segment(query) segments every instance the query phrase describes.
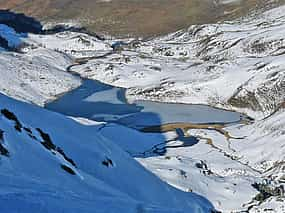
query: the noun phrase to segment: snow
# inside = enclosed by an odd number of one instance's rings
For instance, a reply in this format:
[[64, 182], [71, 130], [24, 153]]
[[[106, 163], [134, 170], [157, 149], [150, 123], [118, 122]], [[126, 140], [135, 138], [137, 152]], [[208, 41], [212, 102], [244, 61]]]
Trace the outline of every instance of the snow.
[[0, 73], [1, 77], [0, 82], [0, 90], [4, 93], [12, 97], [41, 105], [43, 105], [48, 100], [57, 98], [56, 96], [69, 90], [77, 87], [81, 84], [81, 80], [65, 72], [65, 67], [72, 62], [71, 58], [65, 55], [59, 53], [52, 50], [38, 48], [28, 52], [27, 54], [23, 54], [11, 52], [2, 52], [0, 55]]
[[[281, 110], [272, 116], [262, 121], [258, 121], [250, 125], [236, 125], [225, 128], [231, 135], [245, 138], [233, 139], [228, 140], [222, 135], [217, 132], [206, 130], [189, 130], [188, 134], [204, 138], [211, 138], [215, 147], [210, 146], [203, 138], [196, 145], [187, 147], [172, 148], [184, 142], [173, 138], [173, 135], [168, 133], [164, 136], [168, 139], [166, 155], [161, 157], [155, 156], [147, 158], [137, 158], [145, 167], [152, 171], [164, 180], [174, 186], [185, 191], [192, 190], [206, 197], [213, 203], [215, 207], [223, 212], [241, 211], [245, 211], [257, 193], [251, 184], [267, 179], [278, 185], [284, 183], [284, 158], [285, 154], [284, 143], [285, 111]], [[284, 198], [271, 198], [255, 206], [249, 212], [261, 212], [268, 207], [272, 208], [272, 212], [283, 212], [284, 203]], [[205, 162], [207, 169], [198, 169], [195, 165], [201, 161]], [[207, 173], [210, 169], [211, 173]]]
[[25, 36], [24, 34], [20, 34], [16, 33], [14, 29], [11, 28], [6, 25], [2, 24], [0, 24], [0, 37], [1, 37], [8, 41], [8, 46], [12, 48], [17, 47], [22, 43], [21, 38]]
[[[15, 129], [13, 122], [9, 120], [2, 114], [0, 118], [0, 128], [4, 133], [2, 144], [9, 152], [9, 156], [1, 156], [0, 180], [1, 184], [0, 195], [1, 199], [1, 212], [9, 211], [18, 212], [39, 212], [52, 212], [56, 211], [69, 212], [92, 212], [95, 208], [100, 212], [115, 212], [119, 210], [125, 212], [134, 212], [138, 211], [153, 212], [208, 212], [213, 206], [205, 199], [192, 193], [184, 193], [166, 184], [145, 169], [118, 146], [100, 133], [100, 125], [84, 125], [58, 114], [24, 103], [13, 100], [0, 94], [0, 107], [14, 113], [23, 127], [20, 132]], [[67, 156], [73, 160], [76, 166], [65, 160], [59, 152], [46, 149], [40, 142], [45, 139], [40, 136], [37, 128], [48, 134], [54, 144], [62, 149]], [[129, 139], [136, 136], [136, 132], [120, 128], [120, 135], [129, 134]], [[60, 168], [61, 163], [75, 170], [75, 175], [70, 174]], [[106, 167], [102, 162], [106, 159], [110, 159], [112, 164]], [[140, 134], [141, 139], [147, 140], [149, 138]], [[30, 129], [32, 137], [27, 132], [24, 127]], [[109, 131], [109, 135], [116, 134], [116, 131]]]
[[125, 89], [103, 84], [97, 81], [85, 80], [80, 87], [62, 96], [60, 99], [50, 103], [45, 106], [48, 109], [59, 112], [66, 115], [76, 117], [83, 117], [96, 120], [120, 123], [129, 127], [138, 128], [149, 126], [159, 125], [169, 123], [232, 123], [237, 122], [241, 119], [242, 115], [236, 112], [226, 111], [203, 105], [188, 105], [180, 104], [162, 103], [147, 101], [136, 101], [133, 103], [128, 103], [125, 99]]
[[[215, 24], [191, 26], [187, 29], [147, 41], [138, 41], [138, 45], [132, 45], [133, 40], [126, 40], [127, 45], [122, 46], [123, 50], [114, 52], [111, 47], [114, 40], [103, 41], [84, 33], [63, 32], [52, 35], [20, 35], [5, 25], [0, 25], [0, 36], [8, 40], [11, 46], [26, 43], [21, 53], [0, 51], [0, 91], [5, 94], [0, 96], [0, 109], [6, 108], [13, 112], [24, 126], [30, 128], [35, 139], [30, 137], [27, 131], [17, 132], [12, 121], [8, 121], [2, 114], [0, 118], [0, 129], [4, 131], [4, 140], [0, 143], [9, 150], [10, 157], [0, 155], [0, 212], [7, 212], [12, 209], [16, 212], [58, 212], [92, 212], [96, 210], [104, 212], [207, 212], [212, 206], [205, 197], [219, 210], [226, 212], [248, 211], [252, 213], [261, 212], [284, 212], [284, 196], [273, 196], [259, 203], [253, 198], [259, 193], [251, 184], [267, 181], [271, 187], [284, 185], [285, 137], [284, 86], [285, 79], [284, 40], [285, 27], [284, 5], [260, 14], [255, 14], [230, 22]], [[196, 111], [186, 105], [184, 110], [178, 111], [172, 110], [182, 106], [178, 103], [205, 104], [244, 112], [258, 120], [252, 123], [240, 123], [222, 128], [234, 137], [228, 138], [220, 132], [207, 128], [171, 131], [164, 133], [143, 133], [127, 127], [132, 121], [149, 123], [145, 116], [138, 116], [140, 112], [151, 113], [159, 118], [159, 123], [167, 123], [173, 121], [173, 117], [179, 117], [178, 121], [196, 122], [202, 119], [206, 122], [228, 119], [235, 122], [238, 114], [220, 116], [219, 110], [205, 112], [198, 107]], [[4, 95], [42, 106], [48, 101], [53, 100], [76, 87], [80, 88], [70, 93], [75, 93], [85, 86], [81, 79], [66, 72], [67, 67], [77, 62], [70, 70], [84, 77], [98, 80], [120, 88], [108, 86], [101, 91], [97, 88], [95, 93], [83, 93], [82, 103], [91, 105], [95, 110], [94, 104], [104, 113], [92, 112], [91, 116], [82, 114], [88, 110], [77, 104], [75, 98], [73, 109], [76, 117], [68, 117], [11, 99]], [[66, 160], [59, 151], [46, 150], [40, 142], [42, 138], [36, 128], [40, 128], [51, 136], [52, 141], [74, 160], [76, 167]], [[131, 116], [119, 125], [101, 120], [113, 121], [119, 118], [121, 112], [136, 113], [139, 107], [139, 113]], [[71, 175], [60, 167], [62, 163], [74, 171], [75, 175]], [[153, 152], [154, 147], [165, 151], [161, 157]], [[135, 108], [126, 108], [127, 102], [134, 103]], [[86, 63], [78, 63], [78, 59], [83, 58]], [[167, 104], [153, 102], [149, 100], [163, 102]], [[98, 107], [99, 101], [105, 104]], [[92, 122], [85, 117], [97, 120]], [[101, 163], [107, 161], [108, 167]], [[202, 197], [189, 192], [199, 193]], [[238, 100], [239, 106], [233, 100]]]
[[[284, 36], [285, 30], [284, 5], [266, 12], [242, 18], [231, 22], [207, 25], [198, 25], [164, 36], [146, 41], [140, 41], [138, 47], [126, 46], [124, 50], [99, 59], [90, 60], [85, 64], [73, 68], [72, 70], [84, 77], [98, 80], [113, 85], [127, 88], [127, 97], [130, 101], [144, 99], [165, 102], [173, 102], [203, 104], [238, 110], [258, 119], [262, 119], [271, 113], [279, 103], [284, 100]], [[248, 99], [252, 102], [241, 105], [233, 104], [235, 99], [239, 100]]]
[[103, 41], [91, 36], [82, 33], [72, 32], [66, 31], [68, 32], [62, 32], [50, 35], [39, 35], [31, 34], [27, 40], [30, 43], [34, 45], [41, 45], [49, 49], [53, 49], [67, 53], [76, 57], [82, 57], [93, 56], [97, 54], [103, 54], [108, 51], [112, 49], [109, 44]]

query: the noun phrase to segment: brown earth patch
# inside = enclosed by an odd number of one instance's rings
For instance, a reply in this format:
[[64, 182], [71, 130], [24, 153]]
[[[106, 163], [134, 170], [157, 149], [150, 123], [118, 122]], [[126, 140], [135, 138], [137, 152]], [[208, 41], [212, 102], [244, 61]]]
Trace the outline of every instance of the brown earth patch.
[[275, 1], [274, 5], [264, 0], [243, 0], [224, 5], [216, 3], [220, 1], [204, 0], [206, 1], [196, 0], [113, 0], [109, 2], [105, 2], [97, 0], [6, 0], [0, 0], [0, 8], [11, 9], [19, 12], [23, 12], [27, 15], [33, 16], [43, 21], [53, 21], [58, 22], [60, 21], [75, 20], [81, 23], [91, 31], [99, 33], [108, 34], [115, 36], [139, 36], [146, 37], [164, 34], [178, 30], [189, 26], [193, 24], [215, 23], [219, 21], [228, 20], [244, 15], [255, 9], [266, 8], [285, 3], [285, 0], [281, 0]]

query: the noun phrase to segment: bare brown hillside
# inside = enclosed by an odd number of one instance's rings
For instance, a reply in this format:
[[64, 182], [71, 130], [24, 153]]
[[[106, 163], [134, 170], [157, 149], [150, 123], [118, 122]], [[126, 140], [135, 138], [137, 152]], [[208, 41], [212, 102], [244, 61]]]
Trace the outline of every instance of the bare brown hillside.
[[[117, 36], [124, 36], [128, 35], [137, 36], [152, 36], [171, 32], [188, 26], [192, 24], [211, 23], [240, 16], [245, 14], [254, 9], [275, 6], [267, 0], [242, 0], [227, 4], [221, 4], [219, 0], [127, 0], [114, 0], [110, 1], [96, 0], [0, 0], [0, 8], [11, 9], [19, 12], [23, 12], [27, 15], [34, 16], [42, 21], [63, 21], [72, 20], [80, 22], [90, 30], [105, 34], [106, 33]], [[285, 0], [276, 0], [274, 4], [285, 3]]]

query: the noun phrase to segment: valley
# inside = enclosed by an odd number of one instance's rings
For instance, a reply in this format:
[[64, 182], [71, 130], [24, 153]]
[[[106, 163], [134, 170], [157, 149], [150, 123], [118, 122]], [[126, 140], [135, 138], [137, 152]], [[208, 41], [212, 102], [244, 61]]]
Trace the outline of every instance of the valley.
[[[85, 29], [69, 23], [45, 30], [31, 30], [41, 27], [36, 20], [27, 19], [36, 27], [25, 32], [13, 22], [0, 23], [0, 178], [0, 210], [6, 212], [12, 209], [16, 211], [35, 212], [39, 209], [48, 212], [60, 211], [67, 212], [92, 212], [96, 209], [106, 212], [244, 212], [256, 213], [263, 212], [285, 213], [284, 185], [285, 181], [285, 107], [285, 25], [284, 6], [281, 1], [264, 2], [260, 1], [214, 2], [216, 6], [221, 4], [214, 20], [211, 11], [205, 19], [196, 13], [202, 10], [211, 10], [213, 2], [202, 5], [194, 1], [172, 1], [174, 14], [188, 3], [196, 6], [187, 18], [175, 15], [176, 21], [168, 17], [168, 4], [164, 5], [159, 1], [148, 4], [113, 1], [98, 3], [102, 12], [105, 5], [112, 4], [115, 19], [122, 20], [134, 7], [155, 9], [159, 7], [167, 20], [168, 28], [153, 21], [154, 27], [137, 25], [137, 29], [132, 28], [132, 23], [127, 23], [126, 27], [121, 23], [107, 33], [118, 37], [101, 36], [110, 26], [103, 18], [105, 26], [95, 25]], [[2, 1], [0, 5], [41, 17], [52, 16], [57, 22], [77, 13], [66, 10], [67, 14], [56, 15], [62, 7], [73, 5], [75, 1], [46, 1], [41, 9], [36, 11], [38, 1]], [[136, 19], [127, 16], [129, 20], [139, 23]], [[167, 22], [150, 16], [160, 23]], [[92, 2], [86, 0], [86, 5], [93, 6]], [[88, 33], [98, 28], [98, 33]], [[133, 12], [135, 17], [143, 14]], [[52, 6], [57, 9], [46, 10]], [[192, 15], [200, 21], [195, 22]]]

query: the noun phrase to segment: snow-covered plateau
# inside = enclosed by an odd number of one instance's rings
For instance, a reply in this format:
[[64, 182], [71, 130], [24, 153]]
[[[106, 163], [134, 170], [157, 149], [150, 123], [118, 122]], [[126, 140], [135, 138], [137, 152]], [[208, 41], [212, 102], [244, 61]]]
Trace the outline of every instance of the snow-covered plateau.
[[[214, 208], [222, 212], [265, 212], [285, 213], [284, 189], [285, 183], [285, 5], [261, 13], [257, 12], [234, 21], [208, 25], [198, 25], [161, 37], [144, 40], [128, 39], [124, 40], [106, 39], [78, 32], [67, 31], [45, 34], [18, 33], [10, 26], [0, 24], [0, 150], [0, 212], [194, 212], [214, 212]], [[244, 113], [255, 119], [229, 125], [213, 124], [162, 123], [158, 131], [138, 131], [123, 125], [106, 122], [98, 122], [79, 117], [70, 117], [41, 108], [45, 104], [82, 85], [84, 78], [97, 80], [113, 86], [125, 88], [125, 98], [131, 103], [141, 100], [190, 104], [203, 104]], [[116, 104], [121, 101], [115, 94], [104, 91], [101, 96], [85, 95], [83, 102], [94, 101], [108, 102], [113, 96]]]

